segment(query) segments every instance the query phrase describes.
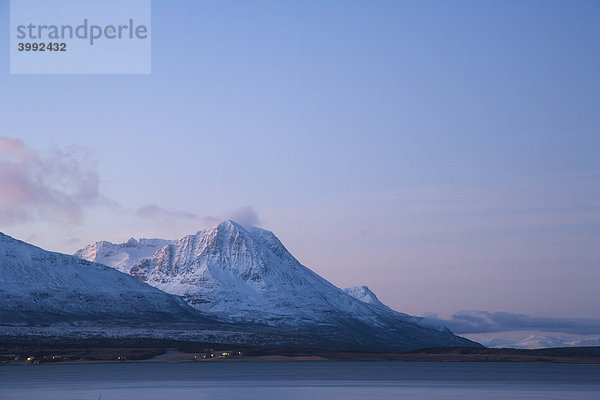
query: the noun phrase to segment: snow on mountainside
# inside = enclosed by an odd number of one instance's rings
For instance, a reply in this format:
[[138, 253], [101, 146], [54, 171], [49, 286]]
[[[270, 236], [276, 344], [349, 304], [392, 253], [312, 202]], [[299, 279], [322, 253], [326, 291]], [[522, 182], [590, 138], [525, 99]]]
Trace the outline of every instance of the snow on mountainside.
[[106, 266], [93, 263], [68, 255], [46, 251], [0, 233], [0, 324], [32, 324], [90, 320], [163, 321], [169, 321], [175, 319], [188, 320], [196, 318], [197, 313], [178, 297], [167, 294]]
[[524, 339], [514, 345], [515, 348], [532, 349], [548, 348], [557, 347], [564, 347], [566, 343], [556, 338], [547, 337], [543, 336], [532, 335]]
[[[214, 313], [236, 320], [248, 320], [262, 322], [272, 321], [296, 323], [304, 321], [322, 321], [327, 319], [327, 315], [342, 311], [359, 317], [372, 323], [376, 323], [372, 309], [344, 292], [299, 263], [271, 232], [257, 228], [244, 228], [232, 221], [226, 221], [215, 227], [203, 230], [194, 235], [190, 235], [161, 248], [150, 258], [142, 260], [130, 269], [131, 275], [166, 292], [183, 296], [191, 305], [203, 311]], [[110, 245], [114, 249], [124, 245]], [[113, 254], [114, 259], [119, 259], [118, 254]]]
[[311, 327], [322, 332], [329, 328], [338, 337], [364, 337], [365, 341], [374, 340], [387, 343], [394, 343], [395, 348], [413, 348], [431, 346], [458, 345], [473, 346], [473, 342], [453, 335], [448, 331], [419, 325], [419, 318], [393, 311], [378, 301], [372, 292], [362, 290], [362, 297], [370, 301], [364, 302], [346, 293], [301, 264], [291, 255], [273, 233], [256, 227], [245, 228], [232, 221], [226, 221], [220, 224], [173, 242], [159, 249], [149, 258], [143, 259], [129, 269], [131, 275], [166, 292], [182, 296], [192, 307], [230, 321], [256, 322], [291, 329]]
[[127, 242], [120, 244], [115, 244], [104, 241], [97, 242], [87, 246], [73, 254], [77, 257], [102, 264], [110, 266], [122, 272], [129, 274], [131, 267], [138, 263], [142, 259], [150, 257], [159, 249], [173, 242], [173, 241], [161, 239], [147, 239], [143, 238], [139, 240], [132, 238]]
[[573, 347], [590, 346], [600, 346], [600, 338], [597, 337], [585, 338], [584, 339], [567, 337], [561, 335], [553, 336], [551, 334], [539, 335], [529, 335], [529, 336], [519, 340], [510, 340], [497, 338], [486, 341], [485, 344], [487, 347], [502, 348], [534, 349], [551, 348]]
[[372, 291], [366, 286], [358, 286], [352, 287], [342, 289], [345, 293], [365, 303], [381, 307], [387, 309], [391, 310], [389, 307], [382, 303]]

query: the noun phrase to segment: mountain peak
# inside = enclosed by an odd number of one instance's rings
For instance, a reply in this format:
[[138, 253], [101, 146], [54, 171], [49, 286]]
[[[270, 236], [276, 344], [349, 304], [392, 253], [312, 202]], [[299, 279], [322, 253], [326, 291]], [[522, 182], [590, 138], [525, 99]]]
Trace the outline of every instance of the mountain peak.
[[232, 220], [228, 219], [220, 223], [216, 226], [216, 229], [220, 231], [240, 231], [245, 230], [245, 228], [239, 224]]
[[134, 238], [132, 237], [124, 244], [128, 247], [135, 247], [137, 246], [139, 242]]
[[228, 219], [223, 221], [209, 229], [210, 230], [215, 230], [219, 232], [240, 232], [244, 231], [244, 232], [251, 227], [246, 227], [230, 219]]
[[225, 220], [214, 226], [159, 247], [145, 247], [145, 239], [141, 240], [138, 248], [133, 249], [117, 245], [105, 252], [99, 260], [168, 293], [180, 296], [192, 307], [228, 321], [240, 321], [264, 324], [279, 327], [308, 330], [320, 336], [322, 331], [332, 337], [342, 336], [367, 343], [375, 337], [400, 348], [432, 347], [453, 344], [471, 345], [468, 340], [455, 337], [449, 332], [422, 326], [418, 318], [396, 312], [381, 303], [366, 286], [346, 289], [346, 293], [303, 265], [289, 252], [272, 232], [256, 227], [244, 226], [232, 220]]

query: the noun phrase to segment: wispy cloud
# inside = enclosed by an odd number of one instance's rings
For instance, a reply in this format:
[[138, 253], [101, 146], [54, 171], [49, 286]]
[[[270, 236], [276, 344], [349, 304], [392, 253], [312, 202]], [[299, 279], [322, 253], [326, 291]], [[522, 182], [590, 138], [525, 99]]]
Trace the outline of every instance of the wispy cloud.
[[25, 145], [22, 141], [10, 138], [0, 137], [0, 224], [12, 224], [39, 219], [51, 220], [63, 223], [80, 223], [86, 206], [109, 202], [99, 191], [99, 179], [94, 159], [87, 150], [80, 148], [71, 148], [67, 150], [55, 149], [48, 154], [41, 154]]
[[136, 211], [136, 215], [143, 218], [155, 220], [161, 222], [169, 222], [176, 223], [185, 221], [204, 226], [212, 225], [228, 219], [234, 220], [242, 225], [249, 226], [255, 226], [260, 224], [260, 219], [258, 214], [253, 207], [249, 206], [242, 207], [231, 211], [222, 216], [205, 216], [201, 217], [194, 213], [186, 211], [168, 209], [156, 204], [148, 204], [141, 207]]
[[251, 206], [245, 206], [231, 211], [222, 216], [207, 216], [203, 217], [203, 220], [206, 224], [211, 225], [218, 223], [224, 220], [232, 220], [244, 226], [257, 226], [261, 224], [260, 218], [258, 214], [255, 209]]
[[230, 219], [242, 225], [247, 226], [256, 226], [260, 224], [260, 219], [258, 213], [254, 209], [254, 208], [250, 206], [246, 206], [232, 211], [228, 214], [226, 219]]
[[145, 218], [155, 219], [162, 220], [179, 220], [183, 219], [190, 220], [197, 220], [200, 218], [193, 213], [184, 211], [170, 210], [156, 204], [148, 204], [141, 207], [136, 211], [136, 215]]
[[442, 325], [446, 326], [455, 333], [462, 334], [484, 333], [510, 331], [529, 331], [533, 330], [544, 331], [569, 333], [574, 334], [600, 334], [600, 319], [564, 318], [530, 316], [530, 315], [501, 312], [469, 311], [463, 311], [453, 315], [448, 319], [441, 319], [433, 315], [426, 317], [423, 323], [437, 326]]

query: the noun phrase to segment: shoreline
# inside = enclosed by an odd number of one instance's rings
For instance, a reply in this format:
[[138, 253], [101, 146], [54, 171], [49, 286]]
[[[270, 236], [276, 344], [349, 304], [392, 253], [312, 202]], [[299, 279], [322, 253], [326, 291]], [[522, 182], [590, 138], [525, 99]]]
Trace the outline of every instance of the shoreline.
[[18, 353], [3, 353], [0, 365], [53, 365], [76, 364], [122, 364], [145, 363], [192, 363], [289, 362], [412, 362], [426, 363], [430, 362], [459, 363], [536, 363], [545, 364], [549, 363], [572, 364], [600, 364], [600, 346], [590, 348], [567, 348], [528, 350], [506, 349], [474, 349], [456, 348], [426, 349], [405, 353], [381, 353], [343, 352], [316, 350], [253, 349], [246, 353], [236, 354], [232, 356], [210, 357], [207, 353], [183, 351], [176, 348], [150, 349], [128, 348], [68, 349], [39, 352], [35, 355], [23, 356], [18, 354], [28, 354], [26, 349]]

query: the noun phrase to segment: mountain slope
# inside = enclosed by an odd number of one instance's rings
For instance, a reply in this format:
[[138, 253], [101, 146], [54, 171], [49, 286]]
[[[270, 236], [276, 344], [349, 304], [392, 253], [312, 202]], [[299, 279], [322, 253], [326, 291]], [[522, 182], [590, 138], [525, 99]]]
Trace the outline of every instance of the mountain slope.
[[380, 307], [388, 310], [392, 310], [380, 301], [374, 293], [366, 286], [356, 286], [342, 289], [345, 293], [367, 304]]
[[145, 258], [129, 268], [132, 276], [169, 293], [180, 295], [191, 305], [200, 310], [230, 321], [240, 321], [264, 324], [292, 331], [302, 331], [304, 335], [319, 337], [321, 341], [353, 343], [354, 347], [398, 349], [454, 345], [473, 346], [473, 342], [453, 335], [449, 331], [420, 326], [418, 318], [394, 311], [379, 302], [369, 304], [349, 295], [298, 262], [271, 232], [257, 228], [245, 228], [232, 221], [225, 221], [217, 226], [203, 230], [162, 247], [150, 258]]
[[178, 297], [167, 294], [104, 265], [89, 262], [72, 256], [46, 251], [0, 233], [0, 324], [42, 324], [77, 321], [125, 321], [132, 323], [143, 321], [198, 321], [199, 314]]
[[160, 239], [142, 239], [138, 240], [131, 238], [127, 242], [120, 244], [115, 244], [104, 241], [98, 242], [87, 246], [73, 254], [77, 257], [110, 266], [122, 272], [129, 274], [131, 267], [142, 259], [150, 257], [159, 249], [173, 242], [168, 240]]

